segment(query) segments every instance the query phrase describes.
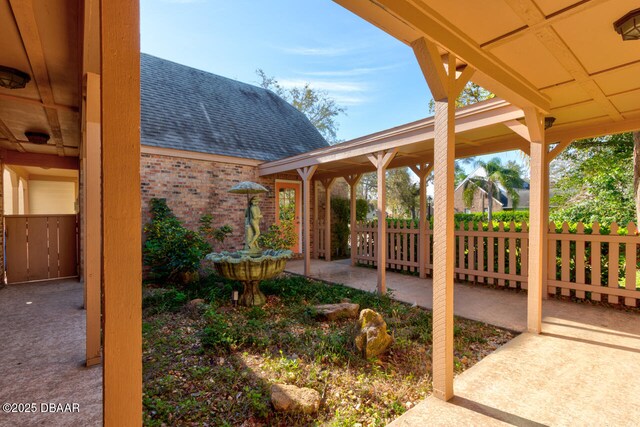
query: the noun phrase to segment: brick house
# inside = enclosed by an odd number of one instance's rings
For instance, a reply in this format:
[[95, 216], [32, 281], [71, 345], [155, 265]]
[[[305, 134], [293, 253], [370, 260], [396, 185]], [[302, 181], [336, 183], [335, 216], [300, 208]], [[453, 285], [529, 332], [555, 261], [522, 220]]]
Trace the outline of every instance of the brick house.
[[[276, 160], [328, 146], [326, 141], [304, 115], [271, 91], [141, 53], [141, 162], [142, 224], [150, 220], [149, 203], [152, 198], [165, 198], [170, 208], [190, 229], [197, 229], [201, 217], [208, 213], [214, 216], [213, 226], [228, 224], [234, 231], [219, 249], [237, 250], [243, 247], [245, 196], [226, 193], [232, 186], [242, 181], [255, 181], [266, 187], [270, 191], [260, 196], [263, 216], [261, 227], [264, 231], [276, 221], [277, 209], [287, 203], [295, 203], [296, 217], [302, 219], [300, 197], [302, 190], [300, 178], [296, 173], [258, 177], [258, 165], [266, 161]], [[299, 242], [293, 250], [300, 252]]]
[[[464, 201], [464, 191], [465, 185], [470, 179], [480, 176], [486, 176], [486, 172], [481, 166], [471, 173], [455, 188], [454, 197], [454, 209], [455, 213], [463, 213], [488, 212], [488, 192], [480, 186], [474, 195], [471, 205], [467, 206]], [[514, 210], [513, 201], [504, 188], [499, 185], [499, 196], [493, 198], [493, 211], [496, 212], [504, 210]], [[529, 208], [529, 182], [525, 180], [524, 188], [516, 190], [519, 196], [519, 201], [516, 209], [520, 210]]]

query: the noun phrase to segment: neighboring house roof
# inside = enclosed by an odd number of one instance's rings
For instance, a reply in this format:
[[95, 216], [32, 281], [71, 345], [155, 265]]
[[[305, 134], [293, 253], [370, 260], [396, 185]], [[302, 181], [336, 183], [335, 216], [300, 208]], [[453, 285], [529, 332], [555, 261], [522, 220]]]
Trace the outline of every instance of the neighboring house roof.
[[303, 114], [271, 91], [182, 65], [143, 53], [141, 59], [141, 141], [143, 145], [269, 161], [280, 159], [327, 146], [327, 142]]
[[[504, 209], [512, 209], [513, 205], [512, 201], [505, 189], [501, 184], [497, 183], [499, 194], [498, 198], [494, 197], [494, 201], [501, 204]], [[523, 189], [515, 189], [519, 196], [518, 207], [529, 207], [529, 197], [530, 189], [528, 180], [524, 180]], [[471, 173], [456, 187], [456, 191], [461, 188], [463, 188], [465, 183], [471, 179], [477, 177], [485, 178], [487, 174], [486, 170], [482, 167], [479, 167]], [[487, 190], [483, 187], [483, 183], [481, 182], [477, 184], [481, 192], [488, 194]]]

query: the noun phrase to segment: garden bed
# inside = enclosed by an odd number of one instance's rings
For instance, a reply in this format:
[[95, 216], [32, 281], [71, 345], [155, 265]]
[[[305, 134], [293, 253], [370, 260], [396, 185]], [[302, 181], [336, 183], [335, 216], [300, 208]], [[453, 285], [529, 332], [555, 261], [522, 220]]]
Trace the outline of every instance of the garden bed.
[[[188, 291], [145, 289], [143, 329], [144, 397], [144, 425], [273, 426], [318, 425], [352, 426], [385, 425], [431, 393], [431, 312], [393, 301], [389, 298], [337, 285], [330, 285], [296, 276], [284, 276], [260, 285], [269, 300], [262, 308], [234, 307], [231, 303], [232, 283], [213, 276]], [[366, 360], [359, 355], [353, 343], [356, 320], [322, 322], [315, 320], [313, 304], [338, 303], [345, 298], [382, 314], [395, 341], [389, 352], [376, 359]], [[481, 323], [457, 318], [455, 329], [455, 371], [460, 373], [514, 337], [513, 333]], [[285, 383], [317, 390], [323, 399], [317, 415], [294, 415], [275, 412], [271, 404], [269, 390], [273, 383]], [[194, 298], [204, 298], [208, 305], [195, 306], [186, 302]]]

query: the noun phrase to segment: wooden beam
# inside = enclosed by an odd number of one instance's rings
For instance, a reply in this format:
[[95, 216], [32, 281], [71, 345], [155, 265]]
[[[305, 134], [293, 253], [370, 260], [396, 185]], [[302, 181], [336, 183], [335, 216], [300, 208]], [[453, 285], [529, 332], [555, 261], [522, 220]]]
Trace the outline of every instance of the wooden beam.
[[[548, 98], [539, 92], [535, 86], [503, 62], [490, 53], [485, 51], [467, 35], [426, 4], [422, 2], [412, 4], [408, 1], [390, 0], [379, 0], [374, 4], [379, 4], [389, 13], [402, 20], [423, 34], [426, 38], [439, 45], [475, 69], [497, 81], [501, 82], [509, 91], [506, 98], [517, 105], [523, 106], [532, 105], [545, 112], [549, 112], [550, 104]], [[492, 87], [485, 87], [494, 93], [501, 94]]]
[[555, 142], [570, 139], [576, 140], [580, 139], [597, 137], [605, 135], [616, 134], [626, 132], [630, 132], [640, 128], [640, 117], [632, 117], [620, 122], [613, 122], [597, 123], [577, 128], [568, 128], [557, 127], [547, 130], [546, 135], [546, 140]]
[[532, 138], [530, 146], [530, 211], [529, 236], [528, 292], [527, 327], [529, 332], [537, 334], [541, 333], [542, 307], [542, 296], [547, 294], [546, 277], [546, 233], [548, 221], [546, 207], [548, 196], [548, 164], [546, 160], [547, 147], [545, 143], [544, 121], [542, 115], [534, 109], [526, 109], [525, 113], [528, 128]]
[[446, 88], [446, 83], [447, 73], [442, 62], [437, 46], [432, 42], [423, 37], [411, 43], [411, 45], [424, 77], [430, 89], [433, 99], [442, 99], [447, 97]]
[[331, 195], [331, 190], [335, 182], [336, 178], [326, 178], [321, 181], [325, 190], [325, 220], [324, 224], [325, 228], [324, 240], [325, 254], [325, 261], [331, 261]]
[[314, 206], [313, 210], [314, 214], [313, 231], [314, 229], [313, 250], [313, 254], [315, 259], [319, 259], [319, 216], [318, 185], [318, 180], [313, 179], [314, 193]]
[[77, 157], [61, 157], [56, 155], [29, 153], [23, 153], [6, 149], [4, 156], [4, 163], [12, 165], [27, 166], [33, 166], [47, 168], [70, 169], [75, 170], [79, 170], [79, 161]]
[[[433, 140], [434, 136], [434, 118], [431, 117], [352, 140], [338, 145], [332, 146], [284, 159], [264, 163], [259, 166], [259, 175], [262, 176], [295, 170], [301, 167], [313, 165], [321, 165], [345, 159], [368, 155], [383, 150], [402, 147]], [[512, 105], [503, 100], [494, 98], [474, 105], [462, 108], [456, 110], [455, 132], [460, 133], [524, 117], [524, 113], [521, 108]]]
[[86, 365], [91, 366], [101, 363], [102, 348], [101, 307], [101, 287], [102, 283], [101, 258], [102, 251], [101, 220], [101, 129], [100, 106], [100, 75], [90, 73], [85, 76], [85, 92], [83, 114], [82, 169], [83, 179], [81, 224], [83, 228], [82, 239], [82, 247], [84, 255], [83, 264], [83, 277], [85, 293], [86, 325]]
[[11, 131], [1, 118], [0, 120], [0, 134], [5, 135], [5, 136], [10, 143], [14, 145], [17, 150], [21, 152], [25, 152], [26, 151], [22, 145], [15, 137]]
[[387, 249], [386, 228], [386, 173], [387, 167], [393, 158], [397, 154], [398, 148], [386, 151], [382, 151], [372, 154], [367, 157], [376, 168], [377, 178], [377, 207], [376, 211], [377, 219], [377, 241], [375, 241], [375, 248], [377, 263], [377, 292], [382, 295], [386, 294], [386, 253]]
[[4, 93], [0, 93], [0, 100], [5, 100], [10, 102], [14, 102], [24, 104], [54, 109], [59, 111], [63, 111], [73, 113], [79, 113], [79, 108], [75, 106], [66, 105], [58, 104], [46, 104], [41, 100], [35, 99], [12, 95]]
[[55, 144], [59, 156], [64, 156], [64, 142], [58, 115], [57, 109], [45, 105], [55, 105], [55, 101], [47, 67], [42, 44], [37, 23], [35, 17], [32, 0], [10, 0], [11, 8], [22, 39], [23, 44], [33, 73], [33, 78], [37, 86], [40, 97], [44, 106], [44, 111], [48, 121], [51, 132], [51, 137]]
[[517, 120], [510, 120], [503, 123], [503, 124], [512, 131], [520, 136], [528, 142], [531, 142], [531, 137], [529, 132], [529, 128], [524, 124]]
[[540, 25], [532, 32], [541, 43], [558, 61], [563, 67], [580, 85], [585, 92], [589, 94], [596, 103], [599, 104], [603, 111], [607, 114], [615, 121], [622, 121], [624, 118], [614, 105], [608, 98], [597, 83], [592, 78], [577, 57], [565, 42], [551, 26], [545, 26], [541, 25], [546, 22], [546, 16], [542, 13], [533, 0], [512, 0], [507, 3], [512, 9], [529, 27]]
[[142, 361], [141, 228], [140, 161], [140, 3], [127, 0], [110, 0], [100, 2], [101, 34], [101, 91], [103, 244], [102, 249], [104, 353], [103, 376], [103, 422], [106, 427], [142, 425]]
[[344, 176], [345, 181], [349, 184], [350, 190], [350, 249], [351, 265], [356, 266], [357, 244], [356, 226], [357, 218], [357, 199], [356, 188], [362, 177], [362, 174], [352, 174]]
[[549, 27], [554, 24], [599, 5], [612, 0], [582, 0], [555, 12], [545, 17], [545, 20], [531, 25], [526, 25], [519, 28], [504, 35], [499, 36], [482, 44], [481, 48], [493, 49], [508, 43], [545, 27]]
[[433, 160], [431, 159], [430, 163], [418, 163], [420, 164], [410, 166], [411, 170], [419, 177], [419, 200], [420, 206], [418, 250], [419, 270], [419, 278], [426, 278], [427, 264], [427, 246], [429, 243], [429, 238], [426, 232], [427, 217], [425, 212], [427, 196], [426, 191], [426, 186], [427, 178], [433, 169]]
[[317, 169], [318, 165], [314, 165], [297, 169], [299, 175], [303, 181], [303, 241], [304, 261], [304, 274], [308, 277], [311, 273], [310, 240], [309, 236], [310, 230], [310, 186], [313, 176]]
[[561, 141], [554, 147], [550, 151], [546, 153], [546, 159], [547, 163], [549, 163], [553, 160], [573, 142], [573, 140], [571, 139], [566, 139], [562, 141]]

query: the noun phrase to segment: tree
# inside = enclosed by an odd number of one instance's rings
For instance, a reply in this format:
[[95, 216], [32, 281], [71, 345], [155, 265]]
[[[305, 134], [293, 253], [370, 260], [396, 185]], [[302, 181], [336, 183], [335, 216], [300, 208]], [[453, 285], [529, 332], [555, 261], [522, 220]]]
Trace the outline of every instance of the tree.
[[[472, 82], [468, 82], [464, 87], [456, 100], [456, 108], [458, 108], [474, 104], [483, 101], [494, 98], [496, 95], [478, 85]], [[435, 101], [432, 99], [429, 103], [429, 111], [434, 114], [435, 111]]]
[[486, 176], [477, 176], [471, 177], [464, 183], [464, 200], [466, 205], [470, 206], [477, 191], [481, 189], [485, 191], [488, 195], [488, 221], [492, 222], [493, 206], [493, 202], [494, 198], [498, 198], [500, 193], [500, 186], [504, 189], [512, 200], [514, 209], [519, 204], [519, 196], [516, 190], [523, 187], [524, 181], [520, 175], [519, 166], [514, 167], [514, 164], [502, 165], [500, 158], [496, 157], [486, 162], [480, 160], [476, 161], [476, 167], [485, 169]]
[[631, 132], [576, 141], [557, 157], [551, 166], [552, 193], [550, 218], [555, 221], [592, 222], [610, 223], [614, 221], [623, 224], [636, 219], [636, 193], [634, 183], [634, 140]]
[[636, 215], [636, 225], [640, 225], [640, 131], [635, 131], [633, 134], [634, 145], [633, 152], [634, 176], [633, 174], [634, 182], [634, 192]]
[[[456, 108], [459, 108], [477, 103], [483, 101], [494, 98], [496, 95], [472, 82], [468, 82], [464, 87], [456, 100]], [[455, 187], [466, 178], [465, 172], [461, 165], [465, 163], [470, 164], [475, 163], [473, 158], [455, 160], [454, 181]], [[429, 103], [429, 111], [432, 115], [435, 111], [435, 102], [432, 98]]]
[[412, 219], [416, 218], [419, 205], [419, 184], [411, 180], [408, 167], [391, 169], [387, 173], [388, 196], [387, 201], [388, 206], [392, 209], [394, 216], [404, 216], [409, 213]]
[[345, 113], [346, 109], [338, 105], [332, 97], [325, 91], [313, 89], [309, 83], [305, 83], [302, 87], [283, 88], [274, 77], [268, 77], [262, 69], [257, 69], [256, 73], [261, 80], [259, 84], [264, 88], [272, 91], [295, 107], [304, 114], [330, 144], [335, 144], [340, 142], [337, 138], [337, 132], [339, 125], [336, 119], [339, 115]]

